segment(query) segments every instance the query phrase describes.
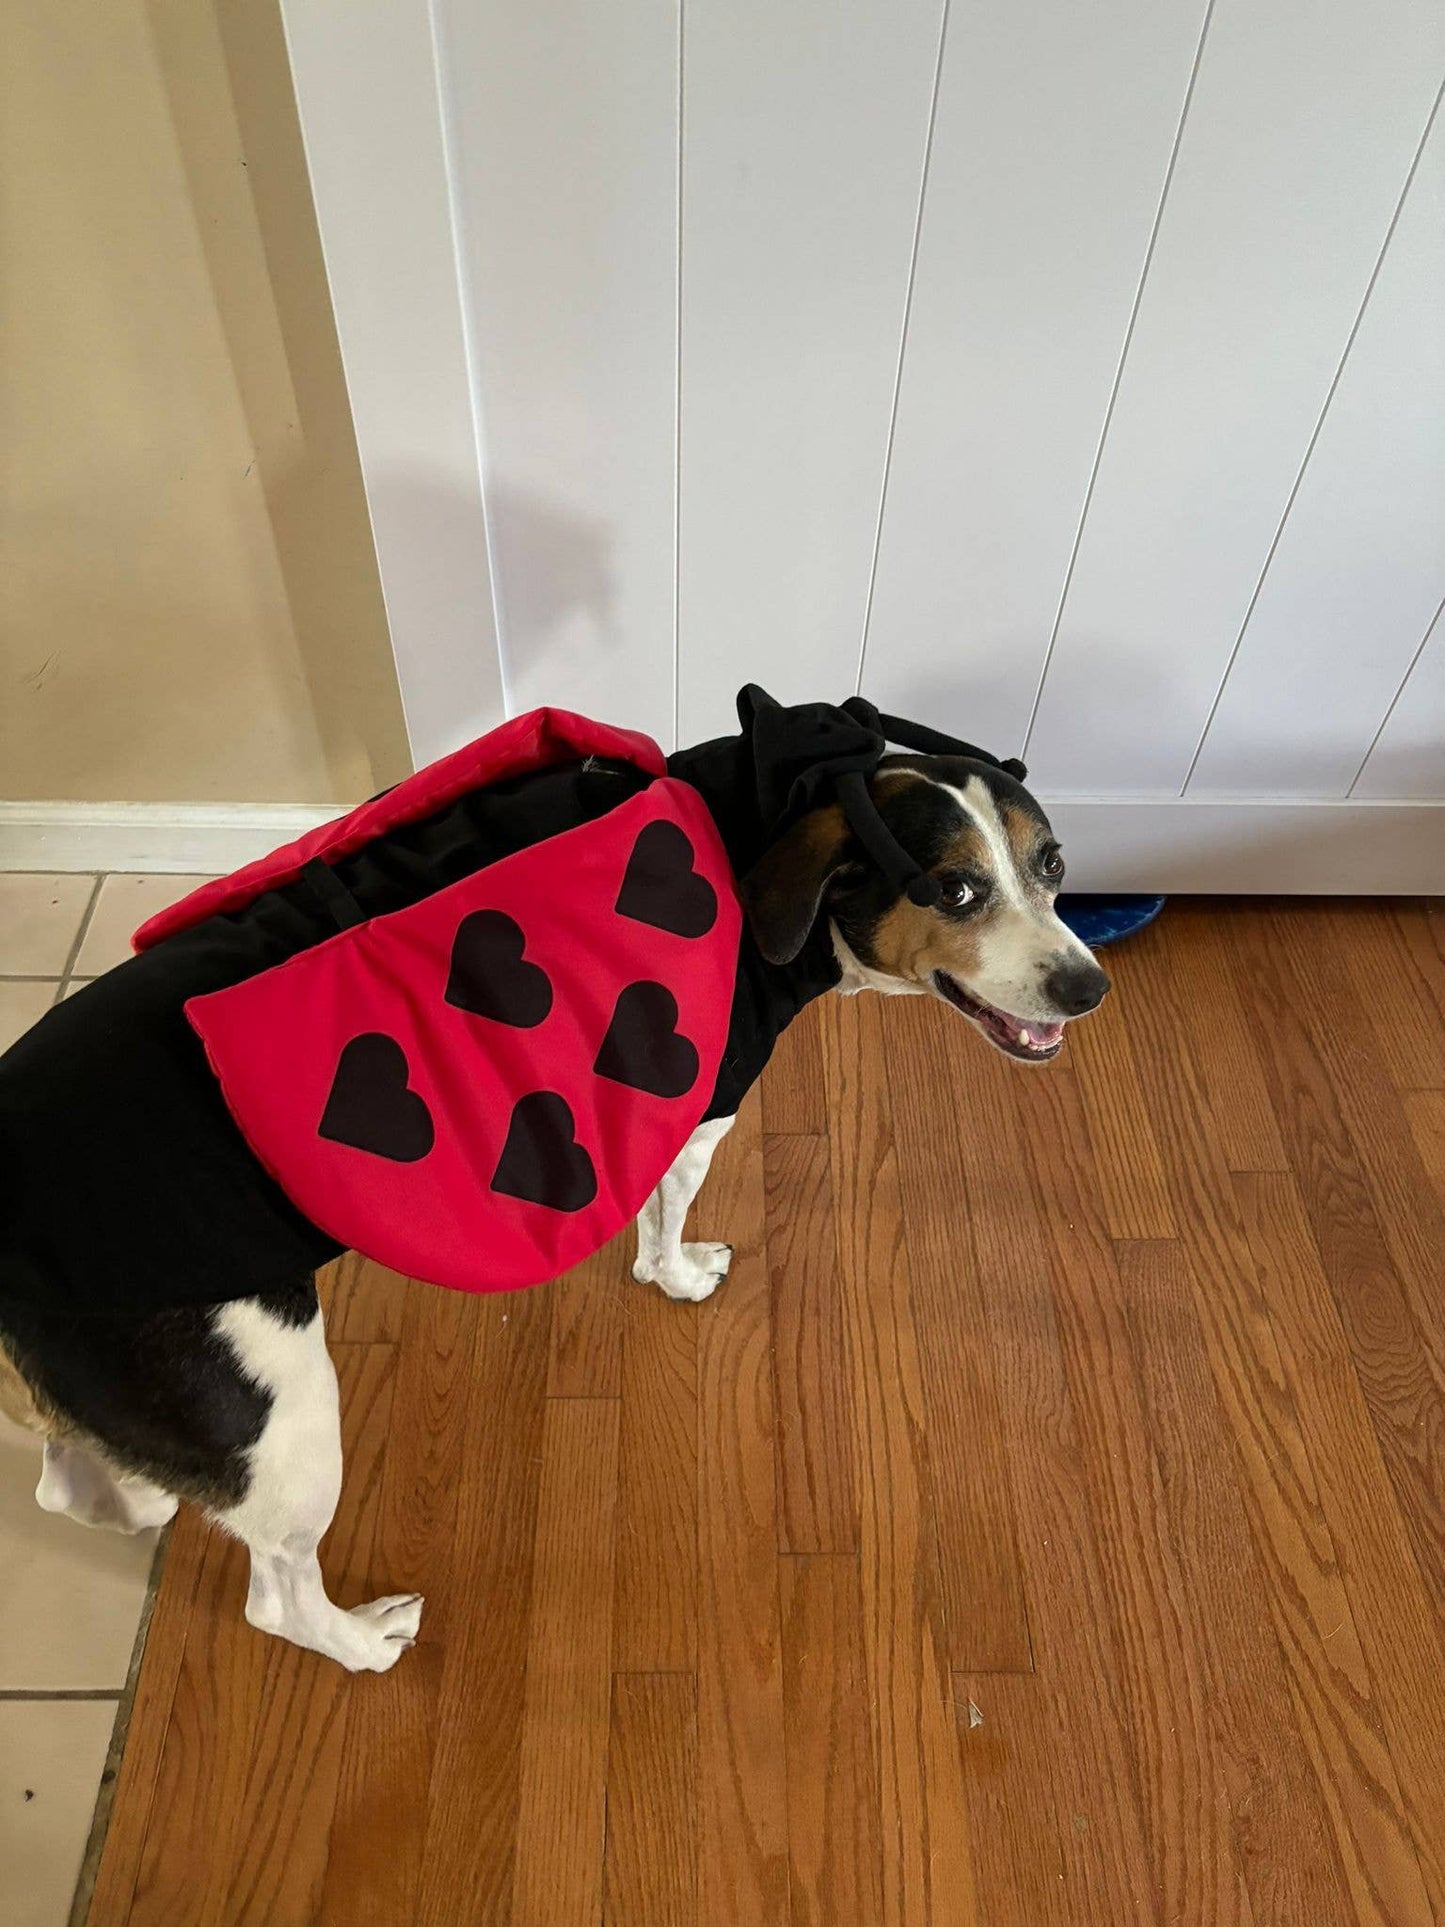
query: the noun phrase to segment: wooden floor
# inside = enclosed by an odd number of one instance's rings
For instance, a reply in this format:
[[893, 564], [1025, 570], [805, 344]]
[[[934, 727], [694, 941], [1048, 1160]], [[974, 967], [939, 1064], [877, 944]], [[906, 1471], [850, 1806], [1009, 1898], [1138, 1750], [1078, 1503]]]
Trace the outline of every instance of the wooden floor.
[[737, 1243], [733, 1274], [708, 1305], [684, 1308], [630, 1282], [619, 1249], [547, 1290], [470, 1300], [349, 1264], [330, 1288], [349, 1457], [342, 1511], [322, 1556], [342, 1603], [413, 1587], [429, 1595], [421, 1642], [389, 1676], [355, 1678], [245, 1627], [240, 1552], [184, 1516], [169, 1551], [91, 1923], [477, 1924], [844, 1927], [1410, 1923], [1445, 1921], [1445, 914], [1418, 906], [1179, 905], [1111, 960], [1117, 992], [1045, 1072], [1005, 1063], [937, 1002], [829, 999], [797, 1027], [719, 1158], [697, 1215], [701, 1234]]

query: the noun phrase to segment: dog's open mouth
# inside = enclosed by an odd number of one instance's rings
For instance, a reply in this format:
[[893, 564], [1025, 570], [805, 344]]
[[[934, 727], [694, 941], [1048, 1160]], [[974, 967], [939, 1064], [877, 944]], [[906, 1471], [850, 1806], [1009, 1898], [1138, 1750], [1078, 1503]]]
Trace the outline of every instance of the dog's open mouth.
[[971, 996], [947, 972], [935, 971], [934, 980], [943, 997], [972, 1020], [998, 1049], [1022, 1061], [1043, 1062], [1057, 1055], [1062, 1046], [1064, 1022], [1024, 1021]]

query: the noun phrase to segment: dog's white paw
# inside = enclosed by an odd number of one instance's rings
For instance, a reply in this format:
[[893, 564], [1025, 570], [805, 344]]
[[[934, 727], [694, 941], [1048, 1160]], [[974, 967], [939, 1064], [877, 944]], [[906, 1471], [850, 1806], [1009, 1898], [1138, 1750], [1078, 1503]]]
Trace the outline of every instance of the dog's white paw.
[[337, 1655], [349, 1670], [385, 1672], [415, 1643], [419, 1629], [424, 1601], [420, 1594], [384, 1596], [352, 1609], [344, 1615], [350, 1624], [344, 1637], [345, 1651]]
[[686, 1243], [679, 1248], [680, 1254], [661, 1267], [644, 1269], [640, 1264], [634, 1267], [634, 1277], [640, 1282], [654, 1282], [670, 1298], [678, 1301], [699, 1302], [708, 1298], [727, 1275], [733, 1253], [733, 1246], [723, 1243]]

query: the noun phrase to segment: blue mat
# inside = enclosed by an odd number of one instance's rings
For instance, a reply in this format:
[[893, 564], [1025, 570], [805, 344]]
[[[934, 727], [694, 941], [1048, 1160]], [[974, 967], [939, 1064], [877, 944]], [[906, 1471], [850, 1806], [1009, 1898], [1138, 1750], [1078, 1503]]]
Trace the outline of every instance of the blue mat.
[[1057, 900], [1057, 911], [1063, 922], [1091, 948], [1103, 946], [1131, 935], [1153, 921], [1159, 914], [1167, 899], [1161, 895], [1088, 895], [1064, 893]]

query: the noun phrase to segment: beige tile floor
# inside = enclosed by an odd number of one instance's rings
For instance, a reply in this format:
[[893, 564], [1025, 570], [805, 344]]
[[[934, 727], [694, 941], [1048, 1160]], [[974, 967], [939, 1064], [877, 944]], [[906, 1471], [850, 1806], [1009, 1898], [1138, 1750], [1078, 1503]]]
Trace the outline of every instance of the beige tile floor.
[[[6, 1628], [0, 1647], [0, 1920], [4, 1927], [62, 1927], [68, 1922], [154, 1561], [156, 1533], [126, 1538], [41, 1512], [33, 1500], [39, 1468], [39, 1442], [0, 1417], [0, 1561], [7, 1583]], [[196, 877], [0, 874], [0, 1051], [6, 1048], [59, 1000], [129, 956], [129, 934], [137, 925], [205, 879]]]

